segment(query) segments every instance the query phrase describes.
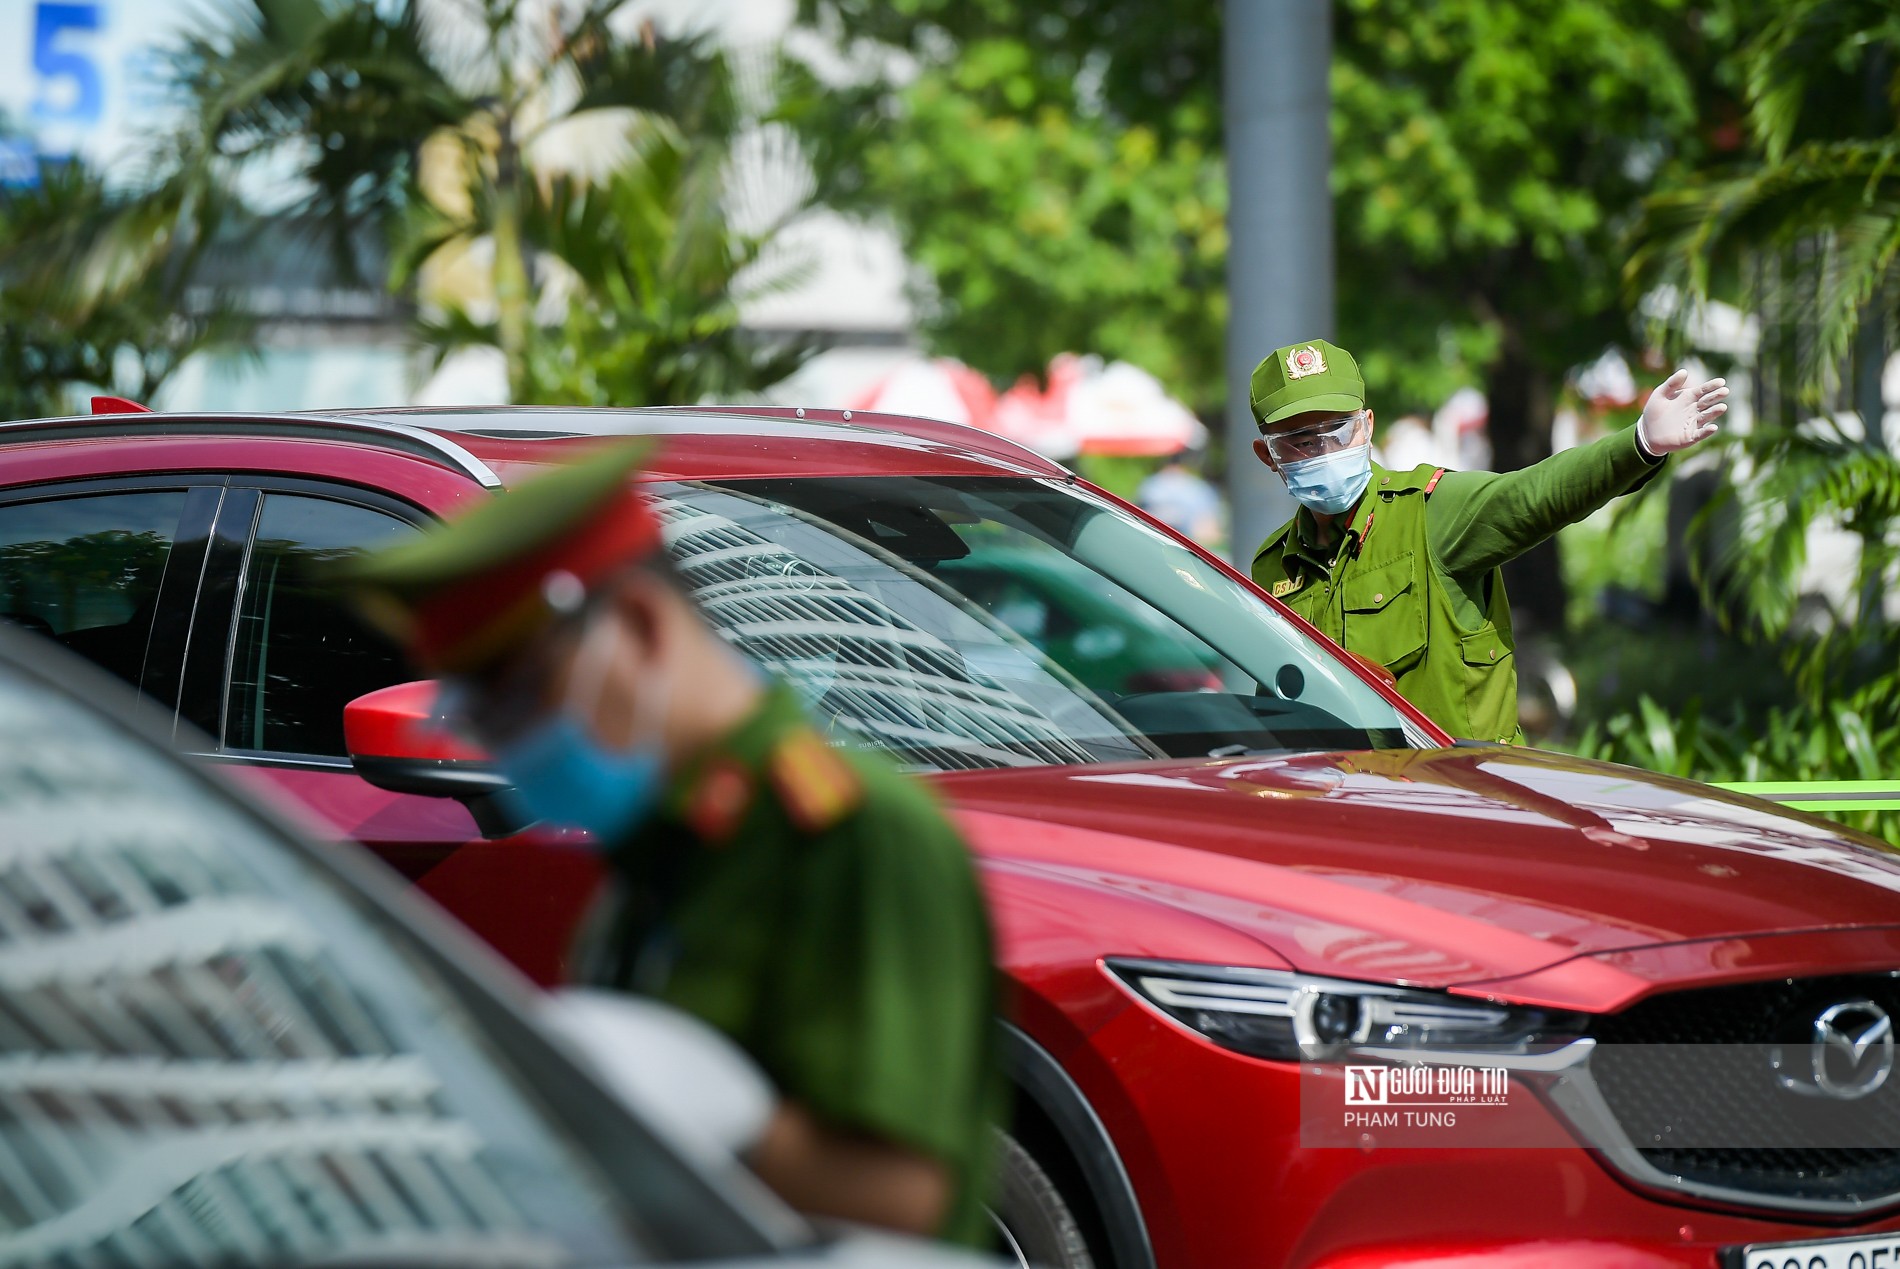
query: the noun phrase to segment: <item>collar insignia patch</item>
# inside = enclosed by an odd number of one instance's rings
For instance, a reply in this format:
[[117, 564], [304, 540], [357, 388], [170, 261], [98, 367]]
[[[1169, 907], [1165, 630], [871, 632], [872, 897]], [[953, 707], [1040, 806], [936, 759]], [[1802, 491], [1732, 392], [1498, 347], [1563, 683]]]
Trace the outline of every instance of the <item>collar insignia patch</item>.
[[690, 796], [685, 817], [686, 821], [703, 843], [714, 846], [726, 844], [743, 819], [752, 798], [752, 779], [746, 769], [735, 761], [723, 758], [714, 760], [701, 777]]

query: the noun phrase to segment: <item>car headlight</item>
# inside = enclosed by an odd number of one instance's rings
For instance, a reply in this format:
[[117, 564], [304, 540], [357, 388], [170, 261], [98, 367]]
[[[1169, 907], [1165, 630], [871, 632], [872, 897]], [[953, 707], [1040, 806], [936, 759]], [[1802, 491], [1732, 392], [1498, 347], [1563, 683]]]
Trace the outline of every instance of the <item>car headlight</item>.
[[1288, 1061], [1327, 1061], [1355, 1055], [1440, 1062], [1492, 1062], [1505, 1057], [1549, 1053], [1579, 1037], [1585, 1021], [1582, 1015], [1457, 998], [1444, 993], [1268, 970], [1116, 958], [1104, 962], [1119, 982], [1172, 1018], [1219, 1045], [1257, 1057]]

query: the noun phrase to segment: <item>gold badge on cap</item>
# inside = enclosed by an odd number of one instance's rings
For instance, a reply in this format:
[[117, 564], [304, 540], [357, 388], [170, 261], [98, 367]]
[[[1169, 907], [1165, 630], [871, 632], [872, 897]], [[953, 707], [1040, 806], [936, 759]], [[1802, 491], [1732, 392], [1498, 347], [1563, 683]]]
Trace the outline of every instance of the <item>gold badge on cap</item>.
[[1287, 354], [1285, 363], [1287, 376], [1290, 380], [1303, 378], [1311, 375], [1325, 372], [1327, 367], [1322, 353], [1314, 344], [1303, 347], [1290, 349]]

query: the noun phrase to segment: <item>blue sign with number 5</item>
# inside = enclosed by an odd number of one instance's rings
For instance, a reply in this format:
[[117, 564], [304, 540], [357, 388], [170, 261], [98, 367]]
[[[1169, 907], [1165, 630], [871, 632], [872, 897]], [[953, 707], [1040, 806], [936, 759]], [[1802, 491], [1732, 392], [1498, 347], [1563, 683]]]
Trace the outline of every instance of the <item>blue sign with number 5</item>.
[[189, 23], [205, 21], [203, 0], [0, 0], [0, 150], [0, 184], [34, 183], [40, 160], [78, 157], [107, 170], [136, 174], [150, 151], [149, 135], [171, 125], [182, 105], [165, 88], [167, 62], [163, 52]]
[[92, 44], [103, 24], [100, 4], [67, 1], [43, 0], [36, 6], [33, 43], [33, 67], [37, 80], [32, 112], [37, 122], [82, 125], [97, 124], [104, 112], [103, 79]]

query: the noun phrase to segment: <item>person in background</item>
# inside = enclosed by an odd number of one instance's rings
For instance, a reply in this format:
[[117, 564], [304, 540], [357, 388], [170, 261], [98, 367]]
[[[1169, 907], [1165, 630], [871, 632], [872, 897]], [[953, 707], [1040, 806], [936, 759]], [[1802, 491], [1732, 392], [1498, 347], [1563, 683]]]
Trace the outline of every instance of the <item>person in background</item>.
[[1177, 455], [1168, 459], [1161, 468], [1144, 479], [1138, 487], [1135, 501], [1140, 508], [1181, 534], [1205, 546], [1216, 544], [1222, 536], [1220, 497], [1214, 488], [1190, 466], [1185, 456]]
[[1513, 472], [1451, 472], [1427, 465], [1395, 472], [1370, 461], [1374, 417], [1357, 364], [1348, 352], [1322, 339], [1276, 349], [1253, 371], [1249, 399], [1262, 436], [1254, 441], [1255, 455], [1282, 477], [1300, 506], [1293, 518], [1266, 539], [1253, 558], [1252, 577], [1342, 647], [1390, 673], [1399, 692], [1453, 736], [1508, 743], [1521, 739], [1517, 721], [1515, 647], [1501, 566], [1570, 524], [1654, 478], [1667, 454], [1689, 448], [1715, 434], [1728, 389], [1720, 378], [1693, 385], [1681, 369], [1651, 393], [1637, 425]]
[[1436, 465], [1451, 458], [1433, 433], [1428, 420], [1417, 414], [1407, 414], [1385, 426], [1376, 446], [1376, 458], [1387, 470], [1408, 470], [1423, 464]]
[[606, 857], [612, 881], [583, 933], [577, 957], [583, 982], [652, 996], [704, 1019], [750, 1053], [781, 1098], [746, 1160], [789, 1203], [807, 1212], [979, 1245], [989, 1238], [983, 1205], [1000, 1087], [989, 923], [967, 849], [928, 791], [875, 755], [831, 748], [812, 728], [790, 692], [733, 651], [706, 622], [671, 565], [654, 510], [632, 481], [647, 445], [637, 442], [525, 483], [450, 523], [355, 562], [346, 577], [365, 613], [403, 638], [419, 666], [443, 679], [441, 710], [489, 748], [530, 817], [586, 829]]

